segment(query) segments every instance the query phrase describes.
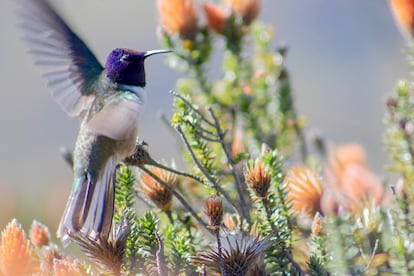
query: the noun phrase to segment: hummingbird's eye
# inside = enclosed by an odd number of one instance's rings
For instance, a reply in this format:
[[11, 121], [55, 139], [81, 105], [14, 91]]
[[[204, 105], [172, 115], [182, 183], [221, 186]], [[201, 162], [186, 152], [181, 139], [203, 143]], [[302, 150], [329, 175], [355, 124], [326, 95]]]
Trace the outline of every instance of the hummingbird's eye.
[[132, 57], [129, 55], [121, 55], [123, 56], [119, 59], [123, 62], [127, 62], [132, 61]]

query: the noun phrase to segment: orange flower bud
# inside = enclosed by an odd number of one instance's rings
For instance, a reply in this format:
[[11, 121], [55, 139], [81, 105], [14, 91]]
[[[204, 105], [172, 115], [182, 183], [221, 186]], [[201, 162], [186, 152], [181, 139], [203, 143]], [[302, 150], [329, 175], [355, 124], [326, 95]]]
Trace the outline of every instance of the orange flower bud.
[[204, 3], [203, 6], [204, 12], [206, 16], [208, 27], [218, 33], [222, 33], [226, 22], [226, 20], [229, 14], [224, 11], [225, 10], [216, 5], [207, 3]]
[[46, 226], [39, 222], [35, 220], [32, 224], [30, 232], [30, 237], [31, 241], [36, 247], [40, 248], [48, 244], [50, 239], [50, 235], [49, 230]]
[[247, 25], [249, 25], [257, 16], [260, 10], [260, 1], [258, 0], [227, 0], [227, 1], [229, 5], [235, 13], [243, 18], [243, 23]]
[[185, 39], [194, 39], [198, 29], [197, 22], [197, 15], [193, 0], [158, 0], [158, 8], [160, 16], [160, 24], [163, 30], [170, 34], [178, 34]]
[[322, 218], [320, 213], [318, 212], [317, 212], [314, 217], [311, 228], [312, 234], [316, 236], [320, 235], [320, 234], [322, 231]]
[[204, 211], [206, 215], [209, 219], [210, 223], [211, 226], [216, 229], [220, 227], [220, 226], [223, 221], [223, 216], [224, 212], [222, 200], [219, 196], [211, 196], [205, 201], [204, 210]]
[[395, 20], [400, 27], [402, 33], [412, 37], [414, 36], [414, 0], [390, 0], [390, 7], [394, 15]]

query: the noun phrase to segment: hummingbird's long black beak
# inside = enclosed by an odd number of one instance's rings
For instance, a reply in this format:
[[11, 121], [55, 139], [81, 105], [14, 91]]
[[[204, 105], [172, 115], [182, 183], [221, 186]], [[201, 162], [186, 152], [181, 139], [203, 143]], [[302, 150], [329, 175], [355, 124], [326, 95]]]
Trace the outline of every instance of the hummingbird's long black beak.
[[151, 51], [146, 51], [144, 55], [144, 58], [146, 58], [153, 55], [167, 53], [172, 52], [172, 50], [149, 50]]

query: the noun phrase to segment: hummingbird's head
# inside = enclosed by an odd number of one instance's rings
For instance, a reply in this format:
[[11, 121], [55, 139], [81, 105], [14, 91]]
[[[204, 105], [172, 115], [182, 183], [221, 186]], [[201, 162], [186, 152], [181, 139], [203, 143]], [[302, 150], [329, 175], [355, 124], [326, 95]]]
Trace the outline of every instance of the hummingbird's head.
[[115, 48], [109, 55], [107, 59], [105, 67], [106, 75], [110, 80], [121, 84], [132, 85], [137, 86], [144, 87], [146, 83], [145, 76], [144, 61], [147, 57], [152, 55], [164, 53], [171, 52], [170, 50], [156, 50], [144, 52], [141, 52], [129, 49], [121, 48]]

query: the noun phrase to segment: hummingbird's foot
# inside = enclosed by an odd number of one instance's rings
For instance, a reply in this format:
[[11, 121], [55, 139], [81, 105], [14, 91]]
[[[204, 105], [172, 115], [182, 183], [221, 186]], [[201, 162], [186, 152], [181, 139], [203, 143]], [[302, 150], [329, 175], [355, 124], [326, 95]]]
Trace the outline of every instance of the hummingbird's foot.
[[127, 165], [131, 165], [138, 166], [148, 164], [154, 164], [154, 161], [150, 155], [147, 149], [148, 144], [143, 141], [141, 143], [137, 143], [135, 150], [135, 152], [131, 155], [127, 157], [123, 160], [123, 163]]
[[137, 146], [148, 147], [149, 145], [146, 141], [142, 140], [140, 140], [137, 138], [136, 144]]

